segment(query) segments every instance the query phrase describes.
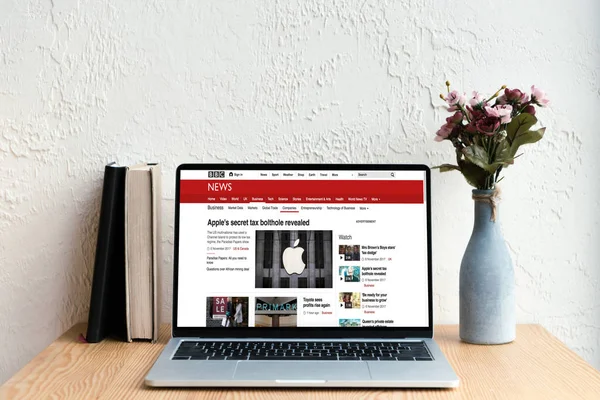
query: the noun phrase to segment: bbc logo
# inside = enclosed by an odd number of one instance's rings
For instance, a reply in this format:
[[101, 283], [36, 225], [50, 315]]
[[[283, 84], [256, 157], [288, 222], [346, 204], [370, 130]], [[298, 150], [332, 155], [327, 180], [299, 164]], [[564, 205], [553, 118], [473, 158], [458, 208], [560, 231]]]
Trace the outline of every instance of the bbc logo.
[[211, 178], [224, 178], [225, 176], [225, 171], [208, 171], [208, 177]]

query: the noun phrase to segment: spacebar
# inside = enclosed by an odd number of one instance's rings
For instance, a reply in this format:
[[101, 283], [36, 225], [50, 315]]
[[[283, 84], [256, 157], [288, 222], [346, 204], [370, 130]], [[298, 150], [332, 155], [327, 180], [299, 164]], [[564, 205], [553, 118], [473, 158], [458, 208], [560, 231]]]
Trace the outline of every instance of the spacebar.
[[249, 360], [260, 360], [273, 361], [278, 360], [276, 361], [283, 360], [314, 360], [319, 358], [313, 357], [291, 356], [251, 356], [250, 355]]

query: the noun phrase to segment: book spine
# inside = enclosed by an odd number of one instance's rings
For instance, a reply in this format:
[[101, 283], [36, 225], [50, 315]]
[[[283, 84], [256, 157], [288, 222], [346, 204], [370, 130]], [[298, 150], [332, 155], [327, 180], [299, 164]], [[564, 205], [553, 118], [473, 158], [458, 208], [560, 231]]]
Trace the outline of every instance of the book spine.
[[[113, 321], [109, 321], [109, 314], [114, 311], [114, 300], [110, 298], [120, 288], [114, 286], [113, 281], [119, 277], [118, 268], [124, 268], [124, 253], [123, 228], [124, 193], [126, 168], [108, 165], [105, 168], [95, 260], [86, 338], [87, 342], [94, 343], [102, 341], [107, 335], [115, 333], [113, 328], [119, 328], [120, 322], [114, 322], [114, 316], [110, 317]], [[116, 334], [121, 335], [122, 331]]]
[[161, 299], [159, 296], [160, 287], [158, 286], [159, 280], [159, 266], [162, 260], [161, 242], [162, 232], [161, 226], [162, 220], [162, 177], [160, 165], [156, 164], [151, 168], [152, 180], [152, 216], [153, 232], [152, 239], [153, 251], [152, 272], [153, 328], [152, 342], [157, 342], [159, 333], [159, 319], [160, 313], [159, 306], [161, 303]]

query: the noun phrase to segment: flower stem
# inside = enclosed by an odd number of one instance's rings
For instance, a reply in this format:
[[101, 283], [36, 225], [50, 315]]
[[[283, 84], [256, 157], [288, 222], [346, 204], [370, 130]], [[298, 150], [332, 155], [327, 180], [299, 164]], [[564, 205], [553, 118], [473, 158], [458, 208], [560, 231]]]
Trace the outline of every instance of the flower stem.
[[471, 122], [471, 121], [465, 108], [459, 104], [457, 104], [459, 107], [461, 111], [469, 123]]
[[495, 98], [499, 95], [502, 90], [506, 88], [506, 85], [502, 85], [502, 87], [493, 95], [488, 99], [484, 101], [484, 104]]
[[523, 104], [522, 103], [522, 108], [517, 111], [518, 112], [514, 115], [521, 114], [527, 106], [531, 104], [531, 101], [527, 102]]
[[501, 171], [503, 167], [502, 168], [502, 164], [497, 170], [495, 176], [495, 183], [499, 182], [498, 178]]

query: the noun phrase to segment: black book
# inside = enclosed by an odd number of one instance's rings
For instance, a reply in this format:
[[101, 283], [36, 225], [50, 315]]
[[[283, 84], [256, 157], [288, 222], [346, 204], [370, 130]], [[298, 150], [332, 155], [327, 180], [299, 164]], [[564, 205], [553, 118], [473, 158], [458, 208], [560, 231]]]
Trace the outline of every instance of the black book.
[[105, 167], [104, 179], [93, 278], [86, 340], [90, 343], [98, 343], [108, 336], [127, 341], [128, 335], [126, 308], [126, 269], [125, 246], [125, 187], [127, 167], [119, 166], [114, 162]]

